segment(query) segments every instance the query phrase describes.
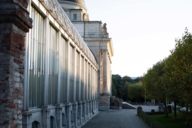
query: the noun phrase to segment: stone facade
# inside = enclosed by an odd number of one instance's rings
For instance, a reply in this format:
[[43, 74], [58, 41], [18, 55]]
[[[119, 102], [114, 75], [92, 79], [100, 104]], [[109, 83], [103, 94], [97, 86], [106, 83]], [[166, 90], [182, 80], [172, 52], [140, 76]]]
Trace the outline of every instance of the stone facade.
[[58, 0], [30, 0], [30, 2], [26, 0], [1, 0], [0, 3], [0, 127], [3, 128], [60, 128], [77, 128], [82, 126], [98, 112], [98, 64], [94, 56], [86, 44], [57, 1]]
[[[109, 102], [111, 90], [111, 58], [113, 54], [112, 43], [108, 35], [106, 28], [106, 24], [96, 21], [90, 21], [83, 0], [60, 0], [60, 4], [55, 0], [1, 0], [0, 3], [0, 128], [7, 128], [78, 128], [82, 126], [94, 116], [98, 113], [98, 106], [102, 109], [109, 109]], [[64, 6], [65, 12], [61, 6]]]
[[[57, 127], [62, 128], [75, 128], [80, 127], [90, 119], [96, 114], [98, 109], [97, 104], [97, 91], [95, 90], [96, 86], [97, 79], [97, 64], [95, 59], [91, 52], [74, 27], [63, 10], [61, 8], [57, 1], [49, 0], [45, 2], [37, 1], [33, 0], [30, 8], [30, 12], [31, 16], [34, 21], [34, 26], [31, 32], [29, 33], [28, 38], [29, 45], [28, 46], [27, 53], [28, 55], [26, 59], [29, 64], [26, 66], [28, 70], [26, 72], [26, 88], [30, 89], [28, 94], [29, 103], [26, 104], [27, 111], [25, 111], [24, 116], [24, 123], [25, 127], [37, 127], [53, 128]], [[43, 89], [39, 88], [40, 84], [36, 83], [36, 86], [31, 83], [30, 79], [34, 80], [34, 78], [43, 78], [44, 86], [42, 86]], [[43, 61], [38, 61], [39, 58], [33, 61], [35, 57], [37, 51], [41, 51], [39, 56], [45, 55], [45, 58], [42, 57]], [[37, 92], [32, 88], [36, 88], [35, 87], [43, 92], [43, 95]], [[31, 49], [38, 49], [37, 45], [44, 45], [38, 50], [34, 51]], [[41, 69], [35, 68], [39, 66], [36, 64], [45, 65], [46, 66], [40, 66]], [[42, 97], [44, 98], [42, 100], [38, 100], [38, 98]], [[38, 32], [41, 31], [46, 35]], [[40, 72], [39, 76], [36, 72]], [[41, 38], [43, 35], [46, 38]], [[42, 34], [40, 37], [38, 35]], [[32, 90], [32, 93], [29, 92]], [[26, 98], [26, 102], [28, 101]]]
[[98, 82], [99, 104], [99, 109], [102, 110], [108, 110], [110, 105], [111, 87], [111, 67], [113, 52], [113, 48], [111, 39], [108, 34], [107, 29], [106, 23], [102, 24], [102, 22], [98, 21], [93, 21], [89, 20], [89, 16], [87, 11], [83, 0], [76, 1], [70, 0], [59, 0], [60, 3], [64, 9], [67, 13], [70, 19], [77, 29], [82, 37], [84, 38], [84, 40], [93, 53], [97, 61], [99, 66], [98, 78], [99, 84]]

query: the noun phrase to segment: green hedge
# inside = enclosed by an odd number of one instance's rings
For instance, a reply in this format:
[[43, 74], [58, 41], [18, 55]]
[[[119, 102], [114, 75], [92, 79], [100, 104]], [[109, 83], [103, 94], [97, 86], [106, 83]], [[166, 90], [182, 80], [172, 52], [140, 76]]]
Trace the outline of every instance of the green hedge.
[[175, 119], [173, 116], [173, 114], [170, 114], [169, 117], [166, 117], [165, 114], [159, 113], [146, 113], [142, 112], [138, 114], [139, 117], [144, 120], [145, 123], [151, 128], [192, 128], [192, 120], [191, 115], [187, 115], [182, 113], [179, 113], [177, 118]]

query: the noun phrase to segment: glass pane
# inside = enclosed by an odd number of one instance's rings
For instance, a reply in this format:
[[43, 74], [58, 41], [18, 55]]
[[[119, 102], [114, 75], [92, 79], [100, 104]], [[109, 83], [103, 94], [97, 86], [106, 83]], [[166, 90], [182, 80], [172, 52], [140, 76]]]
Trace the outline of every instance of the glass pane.
[[57, 32], [53, 26], [51, 24], [50, 26], [50, 31], [49, 35], [50, 33], [49, 39], [50, 37], [49, 48], [49, 52], [48, 50], [49, 54], [49, 94], [48, 92], [49, 98], [49, 104], [52, 104], [53, 105], [57, 103], [57, 96], [58, 80], [58, 72], [59, 60], [58, 62], [59, 54], [57, 38]]
[[32, 7], [32, 11], [31, 16], [33, 20], [33, 27], [31, 31], [31, 39], [28, 46], [30, 46], [26, 49], [28, 49], [28, 58], [29, 66], [28, 64], [29, 80], [29, 103], [30, 107], [39, 107], [43, 105], [44, 88], [44, 84], [45, 70], [43, 65], [46, 65], [44, 64], [45, 60], [45, 51], [46, 45], [44, 41], [44, 19], [38, 11], [36, 11], [36, 9]]

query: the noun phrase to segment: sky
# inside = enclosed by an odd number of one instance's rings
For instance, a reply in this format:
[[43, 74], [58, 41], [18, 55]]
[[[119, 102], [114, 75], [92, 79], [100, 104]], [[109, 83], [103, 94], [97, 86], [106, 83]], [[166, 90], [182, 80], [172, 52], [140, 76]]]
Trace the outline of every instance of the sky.
[[112, 61], [112, 74], [118, 74], [122, 76], [128, 75], [132, 77], [143, 76], [147, 71], [150, 68], [159, 61], [162, 60], [170, 55], [170, 50], [174, 49], [175, 45], [175, 40], [181, 38], [182, 34], [183, 34], [186, 27], [187, 27], [190, 33], [192, 29], [192, 0], [84, 0], [89, 14], [90, 20], [97, 20], [107, 24], [107, 29], [110, 37], [112, 38], [114, 51], [114, 55]]

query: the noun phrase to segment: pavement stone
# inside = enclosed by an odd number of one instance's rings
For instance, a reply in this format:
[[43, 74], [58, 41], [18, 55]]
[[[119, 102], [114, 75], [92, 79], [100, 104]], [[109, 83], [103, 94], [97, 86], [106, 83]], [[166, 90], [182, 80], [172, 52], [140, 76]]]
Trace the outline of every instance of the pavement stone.
[[116, 110], [102, 111], [96, 116], [91, 120], [84, 126], [81, 128], [149, 128], [136, 114], [136, 109], [124, 109], [120, 110]]

